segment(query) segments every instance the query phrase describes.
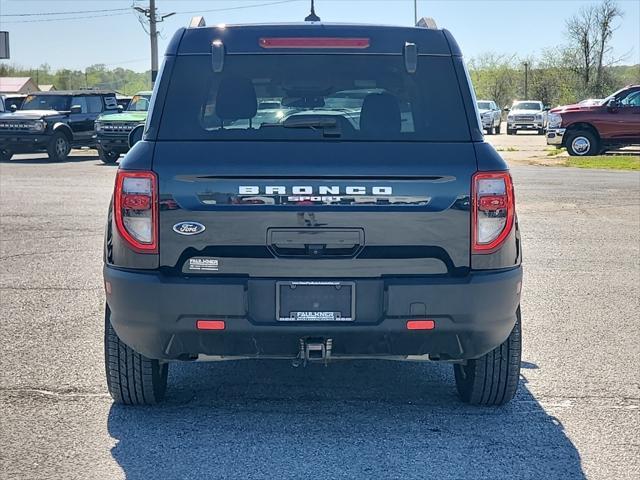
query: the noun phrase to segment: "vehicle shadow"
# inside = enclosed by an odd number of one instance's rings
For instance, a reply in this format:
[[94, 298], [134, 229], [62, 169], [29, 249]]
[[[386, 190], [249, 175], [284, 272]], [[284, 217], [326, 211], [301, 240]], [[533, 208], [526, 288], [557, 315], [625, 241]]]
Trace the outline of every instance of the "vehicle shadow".
[[53, 161], [48, 158], [46, 154], [39, 155], [33, 154], [28, 156], [25, 154], [23, 159], [22, 153], [9, 160], [0, 160], [0, 163], [7, 164], [22, 164], [27, 165], [50, 164], [56, 164], [77, 163], [89, 161], [101, 161], [97, 155], [70, 155], [66, 160], [60, 161]]
[[459, 402], [455, 394], [451, 367], [443, 364], [414, 364], [385, 361], [366, 361], [294, 369], [288, 361], [242, 361], [213, 364], [172, 364], [169, 396], [162, 406], [141, 408], [112, 405], [108, 419], [108, 432], [117, 442], [111, 453], [129, 480], [196, 478], [425, 478], [452, 479], [543, 478], [584, 479], [580, 456], [556, 419], [546, 413], [529, 391], [523, 378], [517, 397], [508, 406], [497, 408], [470, 407]]

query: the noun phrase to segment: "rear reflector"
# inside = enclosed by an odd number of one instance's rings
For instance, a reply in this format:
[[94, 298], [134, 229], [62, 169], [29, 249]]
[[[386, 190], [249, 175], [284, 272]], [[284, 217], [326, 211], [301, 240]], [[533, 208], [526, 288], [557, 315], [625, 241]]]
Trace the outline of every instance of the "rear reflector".
[[126, 209], [141, 210], [147, 210], [151, 208], [151, 199], [148, 195], [130, 194], [126, 194], [122, 196], [122, 208]]
[[196, 325], [197, 329], [202, 330], [225, 330], [225, 322], [221, 320], [197, 320]]
[[488, 196], [483, 196], [478, 199], [478, 209], [482, 211], [493, 211], [500, 210], [508, 208], [507, 207], [506, 197], [502, 195], [486, 195]]
[[432, 320], [409, 320], [406, 325], [408, 330], [430, 330], [435, 328], [435, 322]]
[[328, 37], [294, 37], [272, 38], [259, 38], [259, 44], [262, 48], [269, 49], [273, 48], [280, 49], [320, 49], [324, 48], [337, 49], [364, 49], [369, 47], [370, 43], [369, 38], [350, 38]]

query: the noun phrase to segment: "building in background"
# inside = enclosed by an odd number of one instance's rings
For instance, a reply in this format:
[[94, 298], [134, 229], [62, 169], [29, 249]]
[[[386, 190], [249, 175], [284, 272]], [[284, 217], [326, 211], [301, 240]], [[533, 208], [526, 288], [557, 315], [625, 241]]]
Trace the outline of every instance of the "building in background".
[[43, 92], [56, 91], [55, 85], [51, 84], [41, 84], [43, 85], [39, 85], [39, 90]]
[[34, 92], [40, 91], [38, 86], [31, 77], [0, 77], [0, 94], [28, 94]]

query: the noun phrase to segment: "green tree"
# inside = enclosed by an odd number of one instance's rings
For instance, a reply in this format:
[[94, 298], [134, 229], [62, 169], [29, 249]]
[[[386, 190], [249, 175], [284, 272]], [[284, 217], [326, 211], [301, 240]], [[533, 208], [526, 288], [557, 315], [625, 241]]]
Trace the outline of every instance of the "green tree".
[[518, 81], [518, 73], [515, 67], [516, 63], [516, 59], [515, 55], [510, 56], [493, 53], [485, 53], [469, 61], [468, 66], [473, 84], [478, 98], [493, 100], [501, 107], [509, 105], [516, 96]]

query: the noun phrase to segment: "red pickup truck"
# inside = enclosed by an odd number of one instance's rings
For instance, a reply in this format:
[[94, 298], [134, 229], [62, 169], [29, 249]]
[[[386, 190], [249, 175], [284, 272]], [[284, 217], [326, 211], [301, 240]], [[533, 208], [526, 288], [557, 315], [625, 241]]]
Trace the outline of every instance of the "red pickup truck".
[[587, 156], [596, 155], [608, 150], [634, 144], [640, 144], [640, 85], [632, 85], [623, 88], [605, 99], [600, 103], [593, 105], [571, 105], [554, 108], [550, 111], [548, 119], [547, 144], [566, 147], [569, 154], [573, 156]]

